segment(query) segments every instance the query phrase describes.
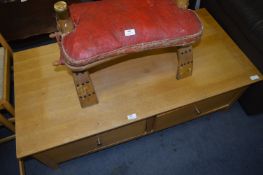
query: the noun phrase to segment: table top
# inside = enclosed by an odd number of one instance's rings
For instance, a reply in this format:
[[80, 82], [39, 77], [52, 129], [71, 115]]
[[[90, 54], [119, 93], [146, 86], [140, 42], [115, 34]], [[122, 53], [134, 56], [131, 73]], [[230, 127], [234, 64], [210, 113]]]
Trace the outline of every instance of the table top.
[[[136, 58], [100, 70], [94, 71], [91, 75], [97, 94], [99, 100], [98, 104], [82, 109], [79, 103], [71, 73], [65, 66], [53, 67], [52, 62], [60, 57], [57, 44], [52, 44], [15, 53], [14, 64], [15, 90], [16, 136], [17, 156], [19, 158], [25, 157], [64, 144], [118, 127], [158, 114], [174, 109], [181, 106], [257, 82], [262, 79], [262, 76], [246, 57], [209, 14], [205, 9], [200, 9], [198, 13], [204, 26], [204, 35], [200, 42], [194, 46], [194, 70], [192, 76], [181, 80], [176, 80], [176, 53], [175, 49], [163, 49], [126, 56]], [[137, 114], [138, 118], [132, 121], [127, 119], [127, 115], [133, 114]], [[259, 79], [253, 80], [250, 78], [255, 75], [258, 75]]]

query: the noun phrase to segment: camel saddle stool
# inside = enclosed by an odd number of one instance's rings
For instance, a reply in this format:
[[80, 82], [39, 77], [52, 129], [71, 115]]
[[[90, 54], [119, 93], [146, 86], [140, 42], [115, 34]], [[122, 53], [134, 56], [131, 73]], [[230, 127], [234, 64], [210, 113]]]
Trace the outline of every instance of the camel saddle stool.
[[64, 64], [72, 70], [74, 80], [81, 107], [89, 106], [98, 103], [96, 93], [89, 75], [89, 69], [100, 64], [111, 61], [117, 58], [127, 54], [145, 51], [155, 49], [173, 47], [177, 48], [177, 57], [178, 61], [176, 77], [180, 79], [190, 76], [192, 74], [193, 66], [192, 44], [200, 39], [203, 31], [202, 25], [196, 13], [184, 6], [174, 0], [100, 0], [102, 1], [89, 2], [72, 4], [66, 8], [68, 11], [68, 15], [74, 26], [72, 30], [68, 32], [59, 32], [55, 33], [60, 48], [61, 54], [59, 64]]

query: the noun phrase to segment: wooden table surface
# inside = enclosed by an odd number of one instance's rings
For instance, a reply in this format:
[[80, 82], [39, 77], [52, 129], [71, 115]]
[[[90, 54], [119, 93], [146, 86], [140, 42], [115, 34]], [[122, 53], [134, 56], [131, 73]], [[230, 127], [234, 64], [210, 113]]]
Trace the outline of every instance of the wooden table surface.
[[[131, 60], [99, 70], [91, 74], [92, 79], [99, 99], [99, 104], [82, 109], [79, 103], [70, 71], [65, 66], [57, 67], [52, 67], [52, 62], [59, 58], [59, 51], [56, 44], [52, 44], [15, 53], [14, 64], [15, 88], [16, 137], [17, 157], [22, 158], [67, 143], [99, 133], [133, 122], [127, 119], [127, 115], [136, 113], [139, 120], [174, 109], [178, 107], [247, 85], [260, 80], [262, 76], [240, 50], [219, 26], [206, 10], [202, 9], [198, 12], [204, 25], [204, 35], [202, 39], [194, 48], [194, 67], [193, 76], [180, 80], [176, 80], [176, 52], [172, 49], [166, 49], [131, 55], [133, 57], [142, 57], [140, 58]], [[253, 80], [249, 78], [254, 75], [259, 75], [259, 80]]]

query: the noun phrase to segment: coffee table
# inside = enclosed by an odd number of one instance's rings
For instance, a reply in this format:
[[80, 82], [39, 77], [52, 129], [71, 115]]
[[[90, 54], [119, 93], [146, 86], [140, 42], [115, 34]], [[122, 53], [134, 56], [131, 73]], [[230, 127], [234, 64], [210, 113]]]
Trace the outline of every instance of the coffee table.
[[[174, 49], [163, 49], [125, 56], [128, 61], [106, 67], [97, 67], [91, 70], [91, 76], [101, 103], [83, 109], [80, 107], [70, 71], [64, 66], [58, 67], [53, 67], [52, 62], [59, 57], [59, 50], [56, 44], [47, 45], [15, 53], [14, 64], [16, 120], [16, 144], [18, 160], [30, 156], [34, 157], [50, 167], [55, 168], [62, 162], [83, 155], [103, 149], [107, 147], [161, 130], [199, 117], [211, 112], [230, 107], [248, 86], [262, 80], [262, 76], [243, 53], [209, 14], [205, 9], [200, 9], [198, 13], [204, 25], [204, 35], [201, 41], [194, 46], [194, 70], [192, 76], [181, 80], [176, 80], [176, 53]], [[140, 59], [130, 59], [130, 57], [140, 57]]]

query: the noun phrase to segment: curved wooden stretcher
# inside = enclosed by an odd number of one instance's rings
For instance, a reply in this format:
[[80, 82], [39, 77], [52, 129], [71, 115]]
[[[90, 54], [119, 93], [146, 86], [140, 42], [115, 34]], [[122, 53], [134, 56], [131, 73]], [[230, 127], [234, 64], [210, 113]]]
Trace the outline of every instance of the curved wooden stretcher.
[[71, 32], [62, 34], [57, 37], [59, 41], [61, 52], [60, 64], [66, 64], [73, 72], [73, 76], [81, 106], [84, 107], [98, 103], [97, 97], [88, 72], [89, 69], [100, 64], [114, 60], [119, 57], [127, 54], [145, 51], [154, 49], [172, 47], [177, 47], [178, 54], [177, 79], [184, 78], [192, 74], [193, 66], [192, 44], [201, 38], [202, 32], [202, 25], [196, 13], [187, 9], [188, 0], [177, 0], [177, 4], [172, 0], [102, 0], [97, 2], [73, 4], [69, 6], [70, 15], [74, 25], [74, 29]]

